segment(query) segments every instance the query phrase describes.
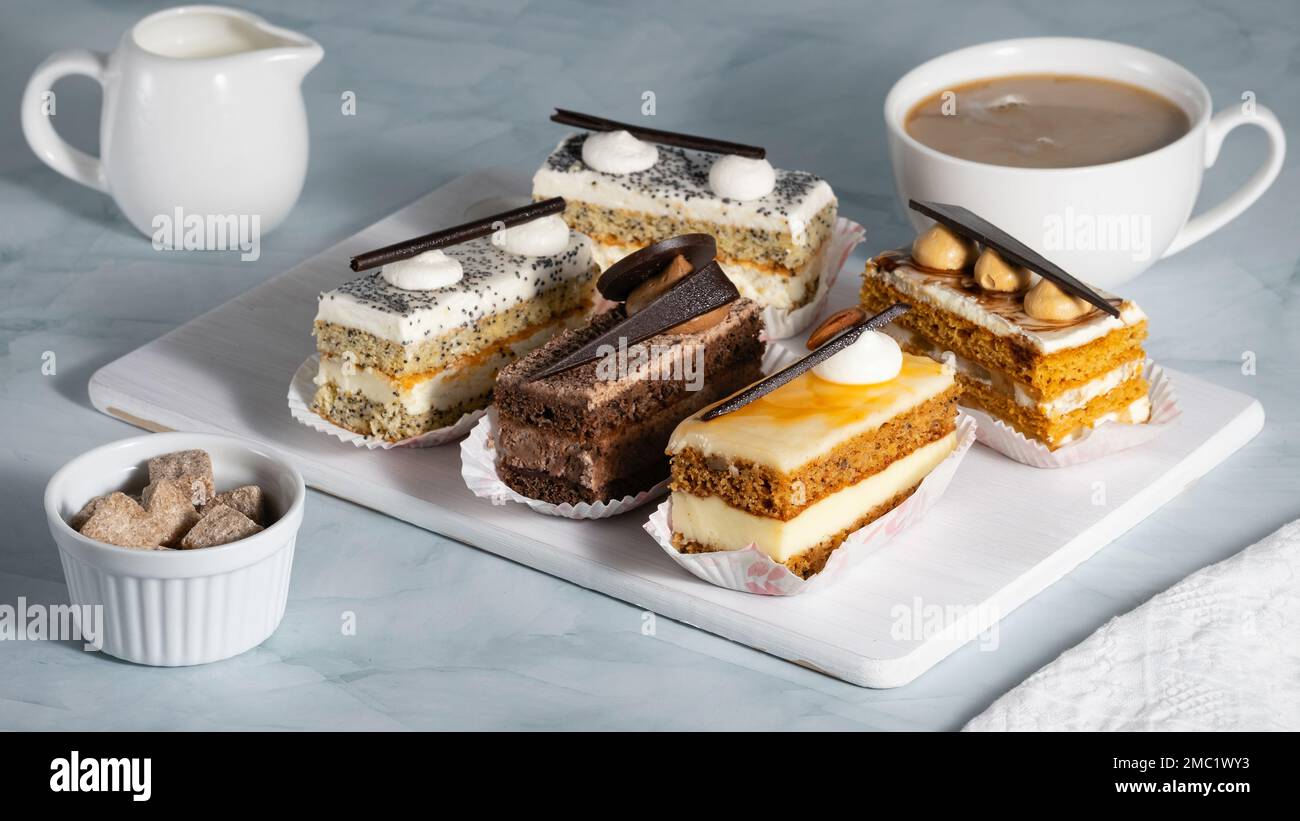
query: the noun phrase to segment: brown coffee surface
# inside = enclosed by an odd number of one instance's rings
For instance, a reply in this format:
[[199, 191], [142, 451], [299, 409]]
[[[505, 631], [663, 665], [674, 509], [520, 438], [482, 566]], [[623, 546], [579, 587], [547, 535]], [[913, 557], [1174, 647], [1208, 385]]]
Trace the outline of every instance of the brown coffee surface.
[[1103, 164], [1136, 157], [1168, 145], [1190, 131], [1190, 120], [1182, 109], [1160, 94], [1131, 84], [1092, 77], [1065, 75], [1018, 75], [979, 80], [936, 92], [913, 106], [904, 120], [907, 133], [927, 146], [959, 158], [996, 165], [1033, 168], [1062, 168]]

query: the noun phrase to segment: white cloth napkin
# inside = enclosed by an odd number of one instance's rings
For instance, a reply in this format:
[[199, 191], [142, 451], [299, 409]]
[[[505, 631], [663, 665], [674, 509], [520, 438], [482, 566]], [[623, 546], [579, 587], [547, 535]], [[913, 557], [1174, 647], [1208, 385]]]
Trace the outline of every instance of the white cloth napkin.
[[968, 731], [1131, 730], [1300, 730], [1300, 519], [1227, 560], [1203, 569], [1132, 611], [1114, 619], [1002, 697], [964, 727]]

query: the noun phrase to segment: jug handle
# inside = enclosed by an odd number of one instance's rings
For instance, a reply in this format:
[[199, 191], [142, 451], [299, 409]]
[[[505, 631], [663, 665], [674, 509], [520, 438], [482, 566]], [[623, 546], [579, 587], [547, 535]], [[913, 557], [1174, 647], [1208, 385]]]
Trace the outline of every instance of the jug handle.
[[69, 49], [53, 53], [34, 72], [28, 82], [23, 96], [21, 122], [25, 138], [38, 157], [53, 169], [75, 181], [100, 191], [107, 192], [107, 184], [101, 160], [70, 145], [58, 135], [44, 106], [46, 92], [52, 93], [53, 84], [62, 77], [73, 74], [89, 76], [103, 85], [107, 64], [107, 56], [85, 49]]

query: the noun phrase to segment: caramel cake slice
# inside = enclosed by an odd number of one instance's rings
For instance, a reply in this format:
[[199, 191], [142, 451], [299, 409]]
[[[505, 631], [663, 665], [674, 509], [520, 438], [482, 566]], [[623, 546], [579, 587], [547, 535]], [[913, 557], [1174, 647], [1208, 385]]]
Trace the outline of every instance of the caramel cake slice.
[[313, 410], [325, 419], [354, 432], [395, 442], [455, 423], [463, 414], [488, 406], [498, 371], [566, 328], [581, 324], [591, 305], [596, 274], [587, 237], [572, 231], [554, 214], [509, 229], [501, 247], [484, 235], [385, 264], [381, 270], [366, 274], [320, 296], [313, 330], [320, 356]]
[[[593, 239], [595, 258], [603, 268], [636, 250], [666, 237], [688, 233], [707, 233], [717, 238], [719, 263], [742, 295], [762, 306], [790, 310], [813, 300], [826, 260], [838, 203], [829, 183], [807, 172], [773, 169], [761, 149], [675, 135], [705, 150], [655, 143], [666, 132], [648, 132], [632, 126], [623, 129], [567, 135], [532, 178], [535, 199], [560, 196], [566, 200], [565, 221]], [[585, 121], [557, 116], [556, 121], [582, 125]], [[749, 156], [732, 153], [744, 149]]]
[[939, 359], [948, 351], [954, 355], [963, 404], [983, 410], [1054, 451], [1105, 420], [1139, 424], [1150, 419], [1149, 385], [1144, 375], [1147, 317], [1135, 303], [1093, 289], [1115, 312], [1112, 316], [1024, 267], [1006, 262], [994, 248], [982, 249], [944, 225], [936, 225], [918, 237], [910, 250], [886, 252], [867, 262], [861, 292], [861, 306], [869, 312], [898, 301], [910, 303], [912, 309], [888, 330], [907, 351]]
[[[801, 374], [772, 391], [722, 415], [707, 419], [710, 409], [685, 420], [670, 437], [673, 546], [685, 553], [736, 550], [751, 544], [805, 579], [818, 572], [847, 536], [900, 505], [956, 446], [957, 387], [951, 367], [925, 357], [902, 353], [890, 338], [872, 330], [827, 362]], [[871, 382], [854, 385], [855, 373]]]
[[[585, 327], [569, 330], [502, 371], [496, 385], [497, 430], [495, 439], [498, 475], [505, 484], [527, 497], [557, 504], [606, 501], [649, 489], [668, 476], [666, 445], [673, 428], [685, 417], [759, 378], [763, 352], [761, 311], [754, 303], [740, 297], [716, 266], [710, 268], [714, 246], [710, 237], [676, 238], [646, 249], [607, 271], [598, 284], [604, 297], [625, 303], [595, 318]], [[699, 310], [673, 305], [672, 292], [683, 285], [707, 285], [711, 275], [730, 292], [714, 296], [719, 306], [691, 318]], [[655, 332], [643, 339], [621, 337], [635, 329], [630, 320], [640, 316]], [[694, 284], [683, 281], [692, 275], [704, 278]], [[689, 247], [671, 244], [678, 240], [690, 240]], [[583, 361], [583, 351], [597, 354]]]

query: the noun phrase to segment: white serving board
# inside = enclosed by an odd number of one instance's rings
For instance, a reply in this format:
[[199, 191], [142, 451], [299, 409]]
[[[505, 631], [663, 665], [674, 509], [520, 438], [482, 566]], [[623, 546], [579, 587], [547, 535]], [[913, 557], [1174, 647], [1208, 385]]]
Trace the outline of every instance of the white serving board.
[[[578, 522], [535, 514], [522, 505], [494, 506], [471, 495], [461, 481], [458, 445], [418, 450], [371, 451], [354, 447], [295, 423], [286, 407], [286, 392], [293, 372], [314, 349], [310, 332], [318, 293], [349, 279], [348, 256], [463, 220], [487, 201], [527, 192], [526, 176], [486, 170], [459, 179], [300, 265], [97, 371], [88, 388], [96, 408], [144, 428], [228, 432], [272, 445], [292, 457], [311, 486], [683, 622], [862, 686], [895, 687], [913, 680], [967, 640], [967, 623], [955, 622], [941, 635], [896, 638], [897, 606], [977, 607], [996, 618], [1010, 612], [1157, 509], [1256, 435], [1263, 425], [1263, 411], [1256, 400], [1187, 375], [1173, 373], [1183, 415], [1177, 426], [1147, 446], [1075, 468], [1045, 471], [1017, 464], [977, 444], [932, 514], [831, 589], [802, 596], [773, 599], [715, 588], [676, 566], [640, 527], [654, 505], [609, 520]], [[854, 303], [857, 277], [852, 261], [831, 296], [830, 307]], [[1095, 505], [1097, 482], [1104, 482], [1105, 505]]]

